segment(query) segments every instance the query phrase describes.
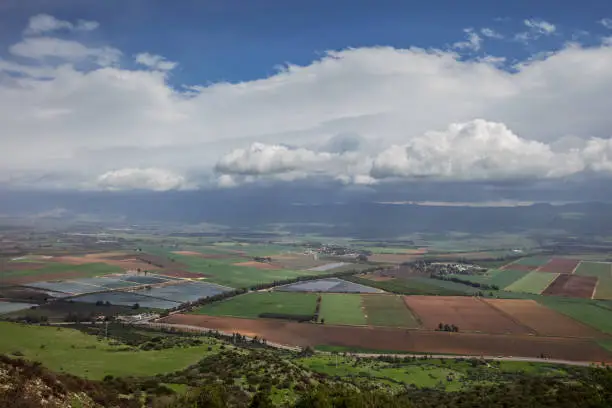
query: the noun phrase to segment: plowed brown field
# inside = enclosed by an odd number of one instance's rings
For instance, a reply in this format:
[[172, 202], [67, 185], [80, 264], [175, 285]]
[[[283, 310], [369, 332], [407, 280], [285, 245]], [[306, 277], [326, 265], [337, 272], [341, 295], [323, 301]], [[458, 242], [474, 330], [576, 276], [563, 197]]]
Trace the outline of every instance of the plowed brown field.
[[561, 258], [554, 258], [536, 270], [539, 272], [550, 272], [564, 274], [571, 274], [580, 262], [580, 260], [567, 259]]
[[541, 293], [544, 295], [552, 295], [569, 297], [590, 298], [592, 297], [598, 278], [590, 276], [571, 275], [563, 274], [565, 275], [560, 275]]
[[598, 331], [566, 316], [556, 312], [532, 300], [498, 299], [485, 299], [484, 301], [490, 304], [515, 320], [531, 328], [538, 334], [544, 336], [569, 337], [592, 338], [605, 337], [607, 336]]
[[490, 305], [475, 297], [449, 296], [405, 296], [404, 299], [407, 305], [419, 318], [425, 328], [433, 330], [437, 329], [440, 323], [456, 325], [461, 332], [476, 332], [498, 334], [512, 333], [519, 334], [533, 333], [531, 329], [514, 321]]
[[230, 332], [238, 332], [244, 335], [262, 337], [272, 342], [297, 346], [332, 345], [368, 349], [407, 351], [426, 353], [443, 353], [463, 355], [471, 355], [539, 357], [542, 352], [549, 358], [579, 361], [608, 362], [612, 361], [612, 355], [592, 341], [583, 339], [510, 335], [493, 335], [470, 333], [453, 333], [385, 328], [319, 325], [263, 319], [249, 319], [177, 314], [163, 319], [164, 323], [190, 325]]

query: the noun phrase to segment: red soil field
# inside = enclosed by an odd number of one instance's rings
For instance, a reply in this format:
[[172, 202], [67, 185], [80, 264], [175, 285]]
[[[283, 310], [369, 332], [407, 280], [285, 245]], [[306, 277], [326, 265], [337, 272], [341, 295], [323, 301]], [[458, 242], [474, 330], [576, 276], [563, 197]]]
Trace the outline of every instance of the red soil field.
[[506, 265], [499, 269], [506, 270], [526, 271], [527, 272], [532, 271], [538, 268], [538, 266], [532, 265], [525, 265], [519, 264], [513, 263], [515, 264], [510, 264]]
[[485, 299], [483, 300], [511, 318], [531, 328], [539, 335], [545, 336], [568, 337], [591, 338], [607, 337], [606, 335], [592, 328], [566, 316], [556, 312], [532, 300], [498, 299]]
[[514, 321], [487, 303], [473, 297], [449, 296], [405, 296], [404, 300], [407, 305], [419, 318], [424, 328], [432, 330], [438, 329], [439, 323], [456, 325], [461, 332], [476, 332], [498, 334], [514, 333], [519, 334], [528, 334], [533, 332], [531, 329]]
[[250, 267], [263, 270], [274, 270], [283, 269], [278, 265], [268, 263], [252, 261], [248, 261], [246, 262], [235, 263], [232, 265], [237, 266], [241, 266]]
[[538, 272], [549, 272], [565, 274], [571, 274], [580, 262], [582, 261], [578, 260], [559, 258], [554, 258], [546, 264], [537, 269]]
[[587, 276], [573, 275], [561, 274], [541, 293], [544, 295], [552, 295], [569, 297], [588, 298], [592, 297], [598, 279], [597, 277]]
[[462, 355], [509, 356], [538, 357], [543, 352], [548, 358], [577, 361], [612, 362], [612, 355], [592, 341], [583, 339], [529, 336], [519, 335], [491, 335], [471, 333], [452, 333], [403, 329], [321, 325], [265, 319], [252, 319], [176, 314], [163, 319], [162, 322], [167, 323], [198, 326], [228, 332], [237, 332], [249, 336], [258, 336], [277, 343], [296, 346], [332, 345], [367, 349], [409, 351], [425, 353], [442, 353]]

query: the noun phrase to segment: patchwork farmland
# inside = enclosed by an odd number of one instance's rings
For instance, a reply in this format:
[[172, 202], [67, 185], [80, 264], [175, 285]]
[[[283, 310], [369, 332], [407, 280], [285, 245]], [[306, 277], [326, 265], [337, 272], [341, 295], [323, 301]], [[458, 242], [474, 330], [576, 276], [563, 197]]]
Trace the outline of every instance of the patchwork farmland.
[[537, 269], [538, 272], [549, 272], [563, 274], [569, 274], [573, 273], [576, 268], [580, 263], [579, 260], [560, 258], [553, 258], [548, 262]]
[[548, 295], [583, 298], [592, 298], [594, 294], [595, 288], [598, 280], [597, 277], [562, 274], [557, 277], [542, 293], [544, 295]]
[[560, 275], [556, 273], [542, 273], [533, 271], [506, 287], [505, 290], [513, 292], [519, 292], [535, 294], [540, 294]]
[[[106, 306], [109, 313], [125, 313], [129, 310], [149, 310], [178, 309], [184, 304], [227, 293], [227, 299], [191, 306], [162, 320], [167, 323], [187, 324], [259, 336], [288, 345], [331, 346], [400, 351], [533, 356], [543, 354], [577, 360], [610, 359], [610, 354], [596, 343], [611, 340], [612, 330], [601, 319], [610, 319], [612, 312], [605, 304], [590, 298], [612, 298], [612, 274], [608, 264], [542, 256], [522, 258], [506, 265], [498, 263], [494, 269], [446, 275], [459, 280], [440, 279], [410, 266], [389, 267], [401, 258], [423, 256], [423, 253], [376, 254], [389, 257], [388, 262], [348, 263], [338, 256], [320, 260], [311, 255], [274, 249], [267, 253], [264, 246], [191, 246], [153, 249], [150, 253], [121, 251], [79, 256], [63, 255], [50, 258], [23, 259], [3, 264], [0, 283], [9, 283], [11, 289], [0, 293], [0, 315], [9, 317], [50, 315], [59, 322], [69, 313], [81, 309], [91, 314], [101, 313]], [[561, 297], [581, 297], [580, 303], [558, 303]], [[282, 285], [280, 281], [297, 278], [310, 279]], [[30, 306], [44, 303], [43, 296], [51, 299], [50, 303], [31, 310]], [[338, 271], [350, 271], [340, 278], [327, 276]], [[447, 333], [443, 325], [453, 325], [459, 332]], [[504, 296], [525, 297], [519, 300], [495, 299]], [[474, 259], [485, 255], [484, 251], [472, 253]], [[244, 289], [247, 293], [236, 295], [235, 288]], [[364, 268], [368, 273], [356, 276]], [[458, 253], [448, 253], [449, 260]], [[42, 299], [30, 302], [27, 297]], [[7, 302], [1, 294], [9, 294]]]
[[412, 352], [469, 355], [485, 355], [492, 356], [505, 355], [533, 357], [539, 356], [543, 353], [550, 358], [583, 361], [612, 361], [612, 355], [607, 351], [589, 339], [532, 336], [519, 334], [501, 335], [494, 335], [479, 333], [450, 333], [428, 330], [411, 330], [392, 328], [377, 328], [350, 326], [332, 326], [317, 324], [307, 324], [273, 319], [247, 319], [200, 315], [176, 314], [163, 319], [163, 323], [198, 326], [228, 332], [237, 332], [260, 337], [272, 342], [303, 347], [322, 345], [342, 346], [349, 349], [392, 350]]
[[333, 325], [366, 325], [367, 322], [364, 308], [362, 304], [362, 296], [358, 294], [339, 294], [325, 293], [321, 295], [321, 306], [319, 316], [319, 321]]
[[406, 296], [404, 299], [407, 305], [418, 317], [424, 328], [431, 330], [438, 330], [440, 323], [456, 325], [463, 332], [470, 332], [500, 334], [526, 334], [531, 333], [530, 329], [517, 323], [487, 303], [477, 298], [471, 297], [441, 297], [419, 296]]
[[402, 296], [390, 295], [362, 295], [362, 301], [367, 317], [367, 324], [371, 326], [417, 328], [421, 325], [413, 313], [407, 307], [403, 300]]

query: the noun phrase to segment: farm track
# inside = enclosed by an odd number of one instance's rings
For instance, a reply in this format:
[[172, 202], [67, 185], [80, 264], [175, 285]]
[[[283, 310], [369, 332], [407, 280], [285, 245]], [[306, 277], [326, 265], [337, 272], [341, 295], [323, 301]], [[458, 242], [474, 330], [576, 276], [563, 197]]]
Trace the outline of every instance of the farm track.
[[486, 355], [502, 357], [507, 356], [519, 356], [523, 358], [531, 358], [541, 361], [538, 357], [542, 354], [552, 359], [573, 361], [612, 362], [612, 354], [589, 339], [554, 337], [543, 337], [521, 334], [450, 333], [428, 330], [416, 330], [375, 327], [337, 326], [291, 322], [268, 319], [248, 319], [194, 315], [175, 314], [158, 321], [165, 324], [196, 327], [230, 333], [237, 332], [250, 337], [266, 338], [269, 342], [297, 347], [328, 345], [359, 349], [375, 349], [425, 353], [432, 354], [441, 353], [457, 355], [476, 356]]
[[[503, 356], [471, 355], [428, 354], [427, 358], [444, 359], [468, 359], [477, 358], [486, 360], [499, 361], [529, 362], [555, 364], [587, 367], [600, 362], [578, 361], [559, 359], [548, 359], [525, 357]], [[139, 324], [150, 328], [165, 329], [172, 329], [190, 332], [210, 332], [219, 330], [190, 325], [159, 323], [150, 323], [149, 322]], [[348, 352], [352, 356], [366, 358], [376, 358], [381, 356], [402, 358], [411, 357], [419, 358], [424, 356], [424, 354], [416, 354], [404, 353], [400, 354], [386, 353], [372, 353]], [[298, 352], [302, 350], [302, 347], [293, 346], [267, 341], [265, 345], [278, 349], [287, 351]], [[333, 353], [322, 351], [316, 351], [317, 354], [329, 355]], [[225, 332], [219, 331], [222, 335], [231, 336], [234, 332]], [[246, 336], [247, 341], [253, 338]]]

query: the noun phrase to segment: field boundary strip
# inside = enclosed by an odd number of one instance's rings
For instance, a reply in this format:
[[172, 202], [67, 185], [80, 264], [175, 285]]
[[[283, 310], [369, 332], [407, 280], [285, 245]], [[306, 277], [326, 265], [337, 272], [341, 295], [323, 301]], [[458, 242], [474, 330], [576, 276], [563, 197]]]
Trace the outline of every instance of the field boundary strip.
[[532, 327], [527, 325], [518, 319], [517, 319], [505, 311], [497, 307], [490, 303], [485, 301], [481, 298], [477, 298], [480, 302], [484, 304], [495, 312], [500, 314], [510, 320], [514, 323], [523, 328], [528, 332], [535, 334], [533, 335], [538, 335], [537, 331]]

